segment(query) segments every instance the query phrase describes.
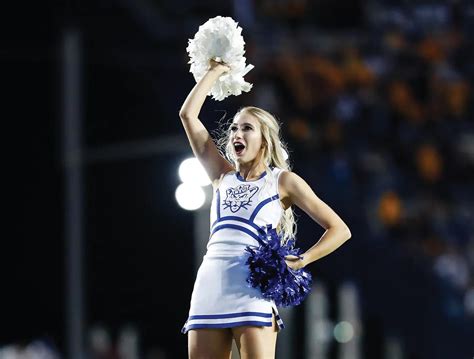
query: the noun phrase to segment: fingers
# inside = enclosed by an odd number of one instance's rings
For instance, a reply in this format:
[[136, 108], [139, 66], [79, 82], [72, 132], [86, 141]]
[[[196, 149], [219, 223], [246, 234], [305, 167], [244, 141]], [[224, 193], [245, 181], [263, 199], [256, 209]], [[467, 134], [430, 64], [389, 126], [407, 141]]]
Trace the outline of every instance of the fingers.
[[212, 57], [209, 61], [211, 68], [215, 67], [219, 67], [224, 71], [222, 72], [226, 72], [230, 71], [230, 66], [224, 62], [223, 62], [221, 58], [217, 57], [213, 58]]
[[289, 261], [285, 260], [286, 263], [288, 267], [294, 270], [297, 270], [303, 267], [301, 265], [298, 261]]
[[215, 63], [224, 65], [228, 66], [227, 65], [220, 57], [216, 57], [212, 58], [209, 60]]
[[305, 267], [305, 264], [303, 260], [303, 255], [297, 256], [292, 255], [288, 255], [286, 256], [285, 257], [285, 261], [288, 266], [289, 267], [294, 270], [297, 270]]

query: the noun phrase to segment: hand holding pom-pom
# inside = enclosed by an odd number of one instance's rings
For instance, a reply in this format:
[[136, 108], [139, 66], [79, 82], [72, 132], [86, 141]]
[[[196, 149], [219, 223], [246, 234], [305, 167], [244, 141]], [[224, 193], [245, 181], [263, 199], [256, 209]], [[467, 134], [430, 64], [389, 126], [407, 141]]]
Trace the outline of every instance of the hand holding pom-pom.
[[230, 71], [230, 67], [226, 64], [221, 61], [217, 61], [221, 59], [217, 58], [214, 58], [216, 59], [210, 59], [209, 62], [209, 69], [211, 70], [215, 70], [223, 74], [223, 73], [227, 73]]
[[277, 306], [292, 306], [300, 304], [310, 292], [312, 280], [311, 274], [303, 269], [304, 262], [299, 249], [293, 248], [294, 240], [291, 240], [284, 244], [281, 244], [281, 239], [275, 229], [266, 226], [261, 232], [258, 237], [259, 247], [246, 246], [246, 251], [250, 254], [246, 262], [249, 268], [249, 273], [247, 281], [250, 286], [255, 288], [259, 288], [264, 298], [270, 299], [274, 300]]
[[190, 71], [193, 75], [196, 81], [199, 81], [204, 75], [208, 69], [210, 60], [217, 58], [229, 66], [229, 71], [220, 77], [213, 87], [210, 93], [215, 100], [222, 100], [230, 95], [239, 95], [243, 92], [249, 92], [253, 85], [245, 81], [244, 77], [254, 66], [245, 64], [246, 58], [243, 56], [245, 52], [244, 47], [245, 43], [241, 34], [242, 29], [232, 18], [226, 17], [218, 16], [208, 20], [205, 24], [200, 26], [194, 38], [189, 40], [189, 44], [186, 50], [188, 51], [190, 59]]
[[289, 267], [294, 270], [298, 270], [304, 268], [305, 266], [304, 260], [303, 256], [288, 255], [286, 256], [285, 257], [285, 261], [288, 266]]

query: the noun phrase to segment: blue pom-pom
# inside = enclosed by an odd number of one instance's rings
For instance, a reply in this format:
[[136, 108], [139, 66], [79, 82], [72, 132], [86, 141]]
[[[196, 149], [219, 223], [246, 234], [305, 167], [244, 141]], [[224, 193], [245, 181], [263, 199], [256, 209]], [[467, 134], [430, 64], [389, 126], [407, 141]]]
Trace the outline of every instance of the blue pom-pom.
[[251, 287], [260, 289], [264, 298], [273, 300], [277, 306], [283, 307], [299, 305], [306, 297], [309, 293], [311, 289], [312, 278], [311, 274], [303, 269], [295, 270], [291, 269], [285, 262], [285, 256], [290, 255], [300, 256], [300, 248], [293, 248], [295, 242], [292, 238], [283, 245], [281, 243], [281, 238], [275, 229], [268, 226], [263, 228], [259, 235], [259, 246], [247, 246], [246, 250], [249, 254], [246, 263], [250, 270], [247, 282]]

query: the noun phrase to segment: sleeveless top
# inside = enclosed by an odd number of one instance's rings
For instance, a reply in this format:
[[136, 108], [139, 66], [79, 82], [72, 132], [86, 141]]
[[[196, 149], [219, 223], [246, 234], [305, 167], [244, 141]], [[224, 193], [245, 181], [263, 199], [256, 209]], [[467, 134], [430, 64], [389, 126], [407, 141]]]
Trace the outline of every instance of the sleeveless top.
[[210, 237], [207, 247], [207, 255], [228, 256], [241, 255], [247, 245], [257, 245], [257, 233], [261, 227], [269, 225], [276, 227], [279, 223], [283, 214], [283, 209], [280, 203], [280, 196], [278, 190], [278, 179], [283, 170], [278, 168], [273, 168], [270, 173], [264, 172], [258, 180], [247, 181], [237, 172], [230, 172], [224, 176], [214, 194], [210, 214]]

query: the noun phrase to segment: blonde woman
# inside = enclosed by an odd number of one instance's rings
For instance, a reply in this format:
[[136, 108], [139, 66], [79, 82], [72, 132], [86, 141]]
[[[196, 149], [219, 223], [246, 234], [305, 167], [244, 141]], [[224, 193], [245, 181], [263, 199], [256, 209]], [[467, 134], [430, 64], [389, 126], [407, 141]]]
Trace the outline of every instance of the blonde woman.
[[273, 116], [264, 110], [254, 107], [245, 107], [236, 114], [225, 137], [225, 158], [219, 151], [211, 136], [198, 117], [202, 106], [211, 88], [221, 75], [229, 71], [228, 65], [211, 60], [209, 68], [204, 76], [194, 87], [186, 99], [179, 114], [193, 151], [204, 167], [212, 181], [214, 196], [211, 209], [211, 233], [206, 252], [195, 281], [188, 318], [181, 332], [188, 334], [188, 348], [189, 358], [195, 359], [199, 358], [226, 359], [230, 358], [232, 339], [236, 342], [241, 358], [264, 359], [274, 358], [277, 334], [283, 325], [274, 302], [263, 298], [258, 290], [247, 286], [248, 268], [245, 263], [245, 246], [258, 244], [256, 237], [260, 227], [270, 225], [279, 230], [284, 241], [294, 234], [295, 226], [292, 209], [293, 204], [300, 208], [327, 231], [302, 257], [290, 256], [285, 257], [287, 265], [294, 269], [299, 269], [334, 251], [351, 237], [350, 230], [340, 217], [318, 197], [304, 180], [289, 169], [285, 151], [279, 137], [279, 125]]

